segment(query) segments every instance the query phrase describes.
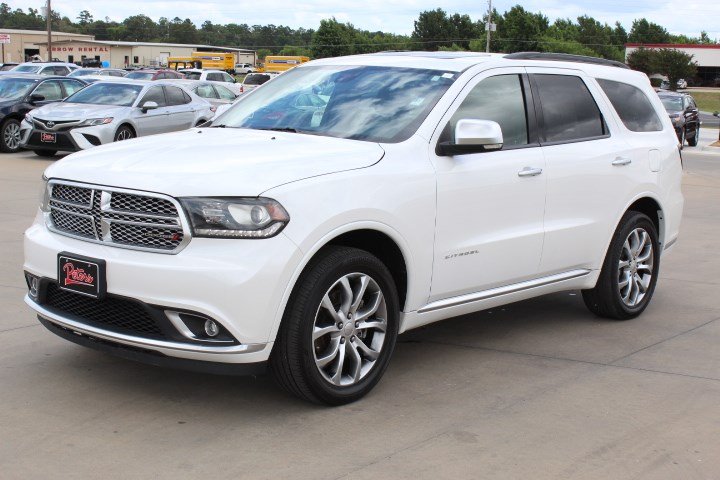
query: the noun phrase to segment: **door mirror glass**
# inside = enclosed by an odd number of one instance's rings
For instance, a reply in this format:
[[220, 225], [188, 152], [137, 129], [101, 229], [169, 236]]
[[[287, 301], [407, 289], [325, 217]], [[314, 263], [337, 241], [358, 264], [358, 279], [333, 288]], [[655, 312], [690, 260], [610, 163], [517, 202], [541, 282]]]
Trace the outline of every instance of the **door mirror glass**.
[[30, 94], [29, 102], [32, 103], [41, 102], [45, 100], [45, 96], [38, 94], [32, 94], [31, 96]]
[[146, 101], [141, 107], [143, 112], [147, 112], [147, 111], [156, 109], [158, 108], [158, 104], [156, 102], [152, 101]]
[[503, 136], [501, 127], [497, 122], [488, 120], [465, 119], [461, 119], [456, 122], [454, 133], [455, 138], [454, 142], [443, 142], [438, 145], [439, 154], [445, 156], [474, 153], [497, 150], [501, 149], [503, 145]]

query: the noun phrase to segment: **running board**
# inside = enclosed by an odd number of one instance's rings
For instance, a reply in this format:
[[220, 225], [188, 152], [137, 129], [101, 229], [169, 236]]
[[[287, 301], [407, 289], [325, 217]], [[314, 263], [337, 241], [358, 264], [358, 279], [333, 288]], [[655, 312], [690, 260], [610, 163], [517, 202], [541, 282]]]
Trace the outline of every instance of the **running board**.
[[418, 311], [419, 314], [435, 311], [458, 306], [478, 301], [485, 300], [530, 289], [544, 286], [585, 276], [592, 272], [592, 270], [584, 269], [579, 269], [523, 282], [463, 295], [440, 300], [430, 303], [422, 307]]

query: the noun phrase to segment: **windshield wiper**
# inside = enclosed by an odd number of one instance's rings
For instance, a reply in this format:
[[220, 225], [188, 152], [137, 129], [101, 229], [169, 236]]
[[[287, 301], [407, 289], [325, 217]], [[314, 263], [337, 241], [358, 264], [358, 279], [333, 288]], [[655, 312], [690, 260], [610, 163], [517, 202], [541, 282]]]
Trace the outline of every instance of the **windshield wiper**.
[[281, 132], [298, 133], [300, 132], [297, 129], [288, 127], [277, 127], [275, 128], [258, 128], [257, 130], [277, 131]]

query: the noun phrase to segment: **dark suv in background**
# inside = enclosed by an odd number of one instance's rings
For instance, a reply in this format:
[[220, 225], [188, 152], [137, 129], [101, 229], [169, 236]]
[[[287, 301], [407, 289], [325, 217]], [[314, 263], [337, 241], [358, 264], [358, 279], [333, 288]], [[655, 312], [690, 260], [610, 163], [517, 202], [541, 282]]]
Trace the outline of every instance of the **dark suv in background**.
[[699, 140], [700, 126], [699, 112], [696, 104], [692, 96], [683, 93], [665, 92], [659, 92], [658, 94], [663, 104], [671, 119], [682, 148], [687, 140], [688, 146], [696, 146]]

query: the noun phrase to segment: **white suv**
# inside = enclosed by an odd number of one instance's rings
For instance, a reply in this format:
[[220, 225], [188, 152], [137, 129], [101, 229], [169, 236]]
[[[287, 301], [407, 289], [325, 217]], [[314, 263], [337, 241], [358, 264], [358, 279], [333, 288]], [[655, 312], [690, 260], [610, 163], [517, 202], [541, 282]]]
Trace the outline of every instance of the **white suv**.
[[[268, 366], [281, 385], [306, 400], [342, 405], [361, 397], [377, 383], [387, 367], [399, 333], [432, 322], [560, 290], [580, 289], [591, 312], [616, 320], [638, 316], [652, 299], [662, 255], [677, 241], [683, 204], [680, 155], [674, 129], [646, 76], [613, 62], [553, 54], [492, 55], [412, 52], [375, 54], [322, 60], [301, 65], [243, 98], [209, 127], [114, 144], [71, 155], [47, 168], [44, 198], [33, 225], [26, 231], [24, 267], [29, 289], [26, 301], [49, 330], [71, 341], [149, 363], [222, 373], [255, 371]], [[238, 149], [256, 154], [237, 156]]]

